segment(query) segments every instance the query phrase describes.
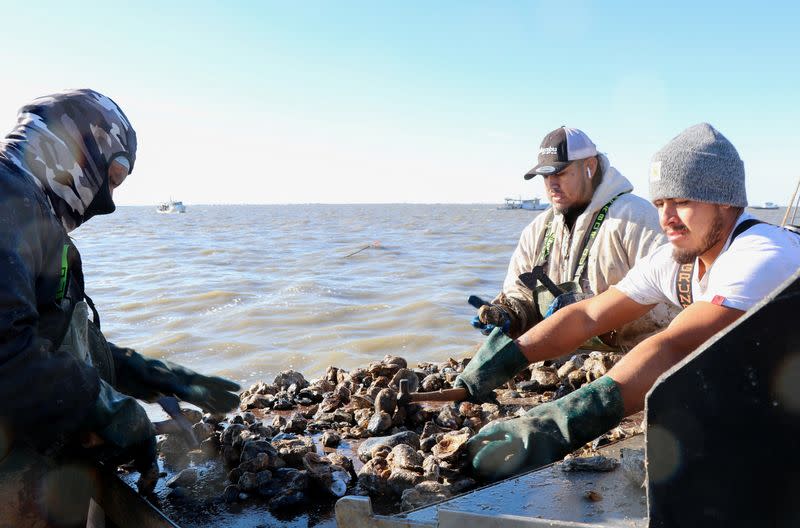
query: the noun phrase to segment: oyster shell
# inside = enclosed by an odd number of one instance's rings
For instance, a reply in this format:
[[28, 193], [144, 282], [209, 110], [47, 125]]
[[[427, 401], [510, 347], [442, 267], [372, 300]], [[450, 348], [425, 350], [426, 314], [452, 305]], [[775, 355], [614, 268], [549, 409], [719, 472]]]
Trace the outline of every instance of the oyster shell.
[[441, 460], [451, 462], [456, 460], [464, 451], [466, 443], [473, 434], [467, 427], [461, 430], [449, 432], [444, 434], [441, 439], [432, 449], [432, 455]]
[[536, 382], [538, 386], [535, 391], [540, 392], [546, 390], [554, 390], [558, 385], [561, 382], [556, 369], [554, 366], [545, 366], [543, 365], [532, 368], [530, 380]]
[[406, 489], [412, 488], [424, 480], [421, 470], [417, 471], [401, 468], [392, 468], [387, 483], [389, 488], [393, 494], [400, 496]]
[[579, 471], [602, 472], [612, 471], [618, 467], [620, 462], [615, 459], [600, 455], [585, 457], [576, 457], [567, 455], [561, 464], [562, 471], [568, 472]]
[[421, 473], [423, 469], [422, 465], [424, 460], [423, 456], [416, 450], [412, 447], [406, 444], [399, 444], [392, 449], [386, 458], [392, 471], [398, 468], [407, 469]]
[[427, 376], [422, 380], [420, 384], [422, 391], [427, 392], [436, 391], [444, 388], [445, 383], [443, 375], [438, 374], [431, 374]]
[[307, 453], [303, 458], [303, 464], [312, 483], [323, 489], [328, 493], [335, 497], [339, 497], [343, 496], [350, 481], [350, 475], [345, 469], [339, 466], [333, 465], [329, 459], [321, 457], [315, 453]]
[[450, 498], [452, 495], [446, 486], [440, 483], [432, 481], [422, 481], [413, 488], [403, 491], [401, 498], [401, 507], [403, 511], [407, 511]]
[[321, 442], [324, 447], [330, 448], [334, 448], [338, 446], [341, 441], [341, 439], [339, 435], [332, 431], [327, 431], [322, 434]]
[[283, 371], [277, 375], [272, 384], [279, 389], [277, 390], [287, 390], [294, 385], [296, 390], [298, 390], [309, 386], [309, 383], [301, 373], [293, 370], [286, 370], [288, 371]]
[[363, 462], [367, 462], [371, 457], [371, 452], [374, 447], [379, 445], [383, 445], [387, 446], [391, 449], [400, 444], [407, 444], [411, 446], [415, 449], [419, 449], [420, 445], [420, 440], [419, 435], [412, 431], [403, 431], [390, 436], [376, 437], [370, 438], [364, 441], [359, 447], [357, 451], [358, 458]]
[[415, 372], [406, 368], [402, 368], [397, 371], [391, 380], [390, 385], [393, 389], [399, 390], [401, 380], [406, 380], [408, 383], [408, 388], [409, 392], [417, 392], [420, 386], [420, 379]]
[[401, 368], [407, 368], [408, 365], [406, 360], [399, 356], [397, 356], [386, 354], [381, 362], [388, 365], [395, 365]]
[[370, 419], [367, 428], [368, 432], [373, 435], [378, 435], [389, 429], [392, 425], [392, 419], [390, 415], [385, 412], [376, 412]]
[[390, 388], [383, 388], [376, 394], [374, 408], [376, 413], [383, 412], [392, 415], [397, 407], [397, 395], [396, 391]]
[[448, 405], [441, 410], [435, 421], [441, 427], [452, 430], [460, 428], [462, 419], [454, 405]]
[[388, 464], [385, 458], [376, 457], [368, 461], [361, 469], [358, 473], [358, 481], [361, 486], [370, 493], [381, 494], [389, 494], [389, 489], [388, 480], [391, 474]]

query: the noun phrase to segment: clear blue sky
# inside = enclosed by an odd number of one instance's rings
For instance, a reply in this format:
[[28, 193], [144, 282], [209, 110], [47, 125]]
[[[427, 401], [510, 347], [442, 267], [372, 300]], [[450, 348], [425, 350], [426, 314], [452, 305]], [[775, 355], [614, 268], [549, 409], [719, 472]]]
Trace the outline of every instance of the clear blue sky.
[[533, 164], [542, 135], [563, 124], [584, 129], [645, 197], [648, 160], [655, 151], [684, 128], [701, 121], [711, 122], [737, 146], [747, 168], [749, 201], [787, 203], [800, 174], [797, 158], [800, 137], [798, 8], [796, 3], [672, 2], [651, 6], [644, 2], [332, 2], [34, 2], [0, 1], [4, 51], [0, 101], [0, 130], [10, 130], [18, 107], [35, 96], [66, 88], [93, 87], [118, 101], [140, 134], [137, 168], [116, 197], [123, 204], [153, 204], [171, 196], [189, 203], [500, 202], [507, 196], [542, 196], [541, 181], [525, 182], [522, 176]]

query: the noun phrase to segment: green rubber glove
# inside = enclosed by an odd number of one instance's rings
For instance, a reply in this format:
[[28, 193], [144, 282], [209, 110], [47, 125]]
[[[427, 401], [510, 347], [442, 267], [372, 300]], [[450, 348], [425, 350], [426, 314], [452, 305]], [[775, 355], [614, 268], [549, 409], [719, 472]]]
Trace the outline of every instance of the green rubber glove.
[[475, 436], [468, 441], [467, 446], [473, 468], [478, 475], [489, 480], [495, 480], [556, 461], [619, 424], [624, 416], [624, 405], [618, 385], [607, 375], [557, 400], [542, 404], [530, 410], [525, 416], [509, 420], [490, 422]]
[[493, 390], [512, 379], [515, 375], [528, 366], [529, 362], [512, 339], [505, 335], [500, 328], [495, 328], [489, 336], [484, 344], [470, 361], [464, 370], [455, 380], [454, 386], [466, 388], [473, 400], [482, 401], [494, 398]]
[[224, 414], [239, 406], [239, 396], [233, 392], [241, 389], [237, 383], [220, 377], [210, 377], [202, 375], [175, 363], [145, 357], [131, 349], [109, 345], [114, 359], [117, 386], [121, 391], [143, 401], [154, 402], [162, 396], [174, 396], [186, 402], [194, 404], [208, 412], [216, 414]]
[[102, 443], [89, 449], [93, 457], [104, 463], [115, 466], [133, 461], [133, 467], [140, 473], [139, 486], [141, 492], [146, 493], [151, 492], [157, 479], [158, 471], [156, 460], [156, 447], [155, 430], [145, 411], [134, 398], [120, 393], [104, 381], [100, 379], [100, 390], [94, 405], [82, 427], [85, 431], [95, 433], [102, 439]]

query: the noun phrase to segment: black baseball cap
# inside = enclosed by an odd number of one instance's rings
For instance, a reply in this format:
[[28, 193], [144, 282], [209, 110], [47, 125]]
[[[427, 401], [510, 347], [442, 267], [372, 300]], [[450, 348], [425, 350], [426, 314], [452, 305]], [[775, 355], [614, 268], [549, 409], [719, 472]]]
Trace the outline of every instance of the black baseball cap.
[[562, 126], [547, 134], [541, 143], [538, 155], [538, 164], [523, 176], [527, 180], [539, 175], [549, 175], [559, 173], [573, 161], [588, 158], [597, 155], [597, 150], [595, 145], [584, 132], [578, 129]]

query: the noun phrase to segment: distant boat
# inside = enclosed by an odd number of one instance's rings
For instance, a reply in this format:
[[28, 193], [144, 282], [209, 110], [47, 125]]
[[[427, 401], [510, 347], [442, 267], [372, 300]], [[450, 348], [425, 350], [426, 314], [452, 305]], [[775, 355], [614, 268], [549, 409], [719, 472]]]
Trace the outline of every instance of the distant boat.
[[171, 199], [170, 200], [159, 205], [156, 209], [158, 213], [186, 213], [186, 208], [181, 201], [175, 201]]
[[750, 205], [751, 208], [756, 209], [767, 209], [771, 210], [774, 209], [778, 209], [779, 207], [778, 205], [772, 202], [765, 202], [762, 204], [756, 204]]
[[526, 199], [518, 198], [505, 198], [505, 204], [497, 208], [500, 209], [508, 210], [513, 209], [517, 209], [534, 210], [538, 211], [547, 209], [550, 205], [547, 203], [542, 203], [539, 198]]

